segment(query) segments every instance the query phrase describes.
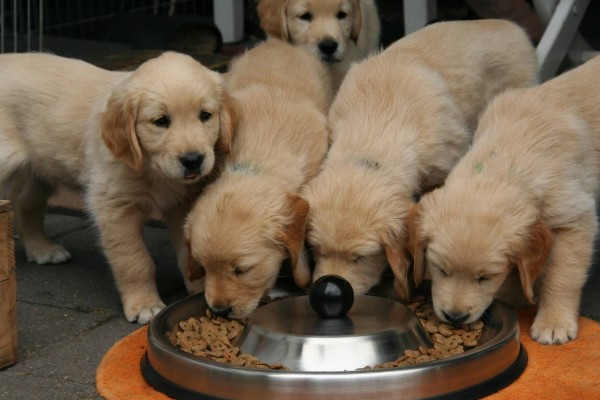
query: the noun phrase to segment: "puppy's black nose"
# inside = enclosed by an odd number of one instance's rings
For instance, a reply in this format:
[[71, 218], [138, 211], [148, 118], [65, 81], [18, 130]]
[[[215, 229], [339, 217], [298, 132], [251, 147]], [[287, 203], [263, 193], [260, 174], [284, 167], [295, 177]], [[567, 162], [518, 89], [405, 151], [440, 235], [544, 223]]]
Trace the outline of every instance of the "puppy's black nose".
[[218, 307], [214, 307], [210, 305], [209, 304], [209, 308], [214, 315], [222, 317], [226, 317], [230, 314], [231, 310], [231, 308], [229, 307], [222, 307], [224, 308]]
[[447, 312], [444, 311], [443, 314], [447, 321], [451, 323], [457, 323], [455, 324], [461, 323], [465, 321], [469, 318], [470, 314], [469, 313], [465, 313]]
[[178, 158], [186, 170], [196, 171], [199, 170], [202, 164], [204, 156], [199, 153], [185, 153]]
[[319, 42], [318, 47], [322, 54], [330, 56], [331, 55], [336, 51], [338, 47], [338, 43], [336, 41], [328, 39], [326, 39]]

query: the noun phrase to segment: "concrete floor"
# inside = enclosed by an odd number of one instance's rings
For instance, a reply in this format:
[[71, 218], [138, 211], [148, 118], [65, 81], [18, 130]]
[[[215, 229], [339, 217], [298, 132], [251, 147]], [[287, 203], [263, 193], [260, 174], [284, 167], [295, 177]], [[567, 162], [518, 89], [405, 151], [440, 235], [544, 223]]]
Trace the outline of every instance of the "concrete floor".
[[[0, 370], [0, 399], [99, 399], [95, 387], [95, 371], [103, 355], [114, 343], [140, 327], [125, 320], [122, 314], [120, 300], [109, 268], [97, 245], [97, 235], [95, 229], [86, 217], [59, 213], [49, 213], [46, 223], [50, 235], [70, 250], [74, 259], [66, 264], [42, 266], [26, 262], [22, 246], [16, 241], [17, 311], [19, 361], [16, 365]], [[185, 292], [165, 230], [161, 227], [147, 226], [144, 233], [146, 240], [157, 265], [157, 280], [162, 298], [168, 303], [184, 296]]]

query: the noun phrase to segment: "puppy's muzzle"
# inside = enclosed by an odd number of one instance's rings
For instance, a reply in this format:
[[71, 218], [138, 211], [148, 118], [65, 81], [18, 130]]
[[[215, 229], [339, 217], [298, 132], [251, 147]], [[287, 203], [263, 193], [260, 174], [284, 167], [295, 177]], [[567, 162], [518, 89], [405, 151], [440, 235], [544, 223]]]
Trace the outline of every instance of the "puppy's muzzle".
[[328, 39], [324, 39], [318, 43], [318, 48], [321, 54], [322, 59], [327, 62], [334, 62], [338, 60], [333, 56], [338, 47], [338, 43], [334, 40]]
[[467, 320], [470, 316], [470, 314], [468, 313], [463, 313], [449, 312], [443, 311], [444, 318], [449, 322], [452, 323], [457, 324], [462, 323]]
[[214, 315], [225, 318], [229, 315], [231, 311], [231, 307], [225, 307], [213, 306], [209, 304], [208, 305], [208, 306], [210, 310]]
[[203, 154], [197, 153], [185, 153], [179, 157], [180, 162], [184, 168], [184, 179], [192, 179], [198, 176], [200, 172], [204, 158]]

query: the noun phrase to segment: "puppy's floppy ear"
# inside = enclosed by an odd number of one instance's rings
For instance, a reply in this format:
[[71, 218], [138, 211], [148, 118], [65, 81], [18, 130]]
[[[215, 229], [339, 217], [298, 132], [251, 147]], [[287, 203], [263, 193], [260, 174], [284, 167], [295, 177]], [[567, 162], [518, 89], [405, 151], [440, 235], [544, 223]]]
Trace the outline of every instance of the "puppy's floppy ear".
[[220, 113], [220, 130], [218, 142], [218, 146], [223, 154], [230, 154], [231, 152], [232, 142], [234, 134], [237, 128], [238, 122], [235, 101], [225, 90], [222, 95], [222, 103]]
[[288, 197], [289, 208], [291, 212], [291, 221], [283, 230], [278, 238], [288, 251], [290, 255], [292, 272], [297, 285], [301, 287], [306, 287], [310, 282], [310, 272], [307, 261], [301, 253], [303, 249], [305, 234], [305, 224], [309, 209], [308, 203], [303, 199], [297, 196], [289, 194]]
[[534, 304], [534, 299], [533, 286], [537, 278], [541, 273], [544, 266], [551, 252], [553, 243], [553, 237], [551, 229], [547, 224], [538, 219], [529, 229], [529, 237], [522, 244], [521, 248], [517, 250], [516, 259], [515, 261], [518, 268], [522, 287], [526, 298], [530, 303]]
[[310, 285], [312, 277], [312, 273], [311, 268], [307, 254], [303, 243], [300, 249], [298, 259], [295, 266], [292, 270], [294, 280], [297, 286], [301, 288], [306, 288]]
[[137, 137], [135, 128], [137, 116], [138, 106], [137, 101], [131, 96], [124, 94], [118, 90], [113, 93], [109, 99], [105, 110], [102, 115], [101, 126], [101, 136], [106, 146], [118, 160], [125, 162], [130, 168], [139, 173], [142, 169], [142, 152]]
[[380, 237], [388, 262], [395, 276], [394, 287], [397, 293], [403, 301], [408, 301], [410, 296], [410, 291], [408, 283], [408, 272], [410, 266], [405, 247], [402, 243], [398, 235], [390, 232], [381, 232]]
[[288, 4], [288, 0], [260, 0], [257, 6], [257, 11], [259, 18], [261, 27], [268, 36], [289, 42], [290, 40], [289, 33], [287, 27], [287, 18], [286, 13]]
[[427, 244], [426, 238], [422, 237], [422, 233], [419, 227], [420, 225], [420, 219], [422, 207], [419, 203], [415, 203], [410, 207], [407, 219], [408, 241], [407, 248], [413, 259], [414, 276], [415, 284], [418, 287], [423, 281], [425, 273], [425, 262], [424, 255]]
[[352, 0], [353, 7], [352, 26], [350, 39], [356, 43], [358, 39], [360, 33], [362, 21], [362, 15], [360, 3], [360, 0]]

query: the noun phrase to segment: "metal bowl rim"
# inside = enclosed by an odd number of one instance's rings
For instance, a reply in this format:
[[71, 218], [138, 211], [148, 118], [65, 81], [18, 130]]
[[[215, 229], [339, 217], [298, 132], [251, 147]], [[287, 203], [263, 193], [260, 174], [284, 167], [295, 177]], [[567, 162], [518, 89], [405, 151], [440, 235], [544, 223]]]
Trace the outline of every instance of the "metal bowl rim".
[[227, 371], [231, 370], [248, 372], [253, 374], [259, 372], [289, 376], [297, 374], [303, 377], [314, 375], [319, 377], [340, 375], [374, 373], [381, 374], [392, 373], [400, 368], [404, 371], [417, 370], [427, 366], [442, 367], [448, 364], [456, 365], [478, 356], [479, 352], [495, 350], [503, 345], [507, 339], [511, 340], [515, 338], [514, 330], [518, 330], [520, 326], [516, 322], [516, 316], [505, 306], [495, 301], [486, 312], [500, 313], [503, 321], [507, 319], [515, 323], [502, 324], [501, 329], [490, 340], [475, 348], [468, 350], [461, 354], [446, 359], [431, 361], [419, 364], [391, 368], [356, 370], [334, 371], [265, 370], [229, 365], [195, 356], [180, 349], [172, 344], [165, 336], [160, 334], [158, 327], [163, 325], [166, 317], [171, 310], [189, 301], [193, 301], [197, 297], [203, 296], [199, 293], [179, 300], [164, 308], [151, 322], [147, 333], [148, 341], [165, 351], [169, 352], [176, 356], [185, 358], [196, 364], [207, 364], [217, 370]]

